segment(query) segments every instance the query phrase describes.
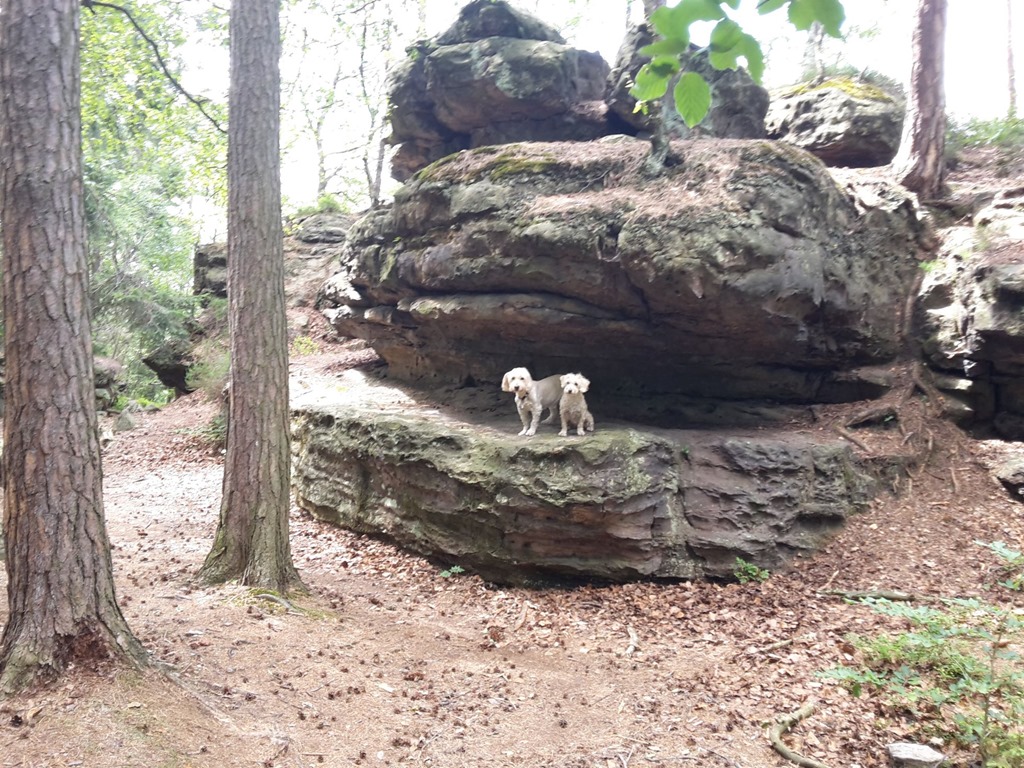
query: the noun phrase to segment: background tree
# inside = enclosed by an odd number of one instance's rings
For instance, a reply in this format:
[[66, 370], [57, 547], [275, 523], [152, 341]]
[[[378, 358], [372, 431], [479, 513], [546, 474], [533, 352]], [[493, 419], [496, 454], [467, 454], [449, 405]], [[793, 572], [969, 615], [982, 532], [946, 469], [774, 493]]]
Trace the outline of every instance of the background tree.
[[[404, 47], [425, 24], [425, 0], [319, 0], [306, 4], [290, 6], [285, 17], [287, 53], [284, 60], [291, 62], [284, 72], [286, 110], [295, 122], [285, 126], [296, 137], [287, 148], [289, 153], [305, 142], [312, 144], [317, 172], [317, 199], [337, 198], [345, 210], [360, 210], [380, 203], [387, 148], [385, 140], [386, 86], [388, 72], [397, 57], [404, 55]], [[399, 23], [406, 18], [415, 20], [415, 25]]]
[[1013, 47], [1013, 19], [1012, 6], [1013, 0], [1006, 0], [1006, 8], [1007, 24], [1006, 28], [1007, 40], [1007, 54], [1008, 76], [1009, 96], [1008, 117], [1015, 120], [1017, 113], [1016, 80]]
[[288, 393], [288, 357], [285, 303], [279, 141], [281, 35], [277, 0], [250, 0], [232, 5], [230, 20], [231, 53], [228, 143], [228, 287], [231, 364], [227, 448], [220, 516], [214, 544], [199, 573], [201, 580], [219, 582], [231, 579], [284, 593], [301, 584], [291, 559], [288, 529], [290, 502], [290, 463]]
[[[224, 203], [226, 137], [171, 82], [168, 73], [179, 83], [184, 62], [181, 49], [198, 24], [206, 24], [183, 14], [178, 4], [136, 2], [131, 5], [131, 19], [118, 9], [96, 4], [82, 17], [82, 106], [85, 196], [91, 301], [95, 352], [124, 362], [128, 396], [158, 399], [166, 393], [153, 374], [141, 361], [145, 354], [172, 338], [188, 335], [187, 322], [196, 311], [192, 288], [192, 256], [198, 223], [189, 213], [191, 200], [197, 196]], [[203, 109], [222, 124], [226, 105], [204, 101]]]
[[899, 182], [925, 199], [933, 199], [941, 195], [944, 179], [944, 158], [946, 123], [944, 82], [944, 65], [947, 0], [918, 0], [912, 43], [912, 64], [907, 107], [899, 149], [892, 163], [893, 173]]
[[9, 0], [0, 14], [0, 183], [2, 212], [6, 371], [3, 468], [5, 477], [4, 518], [7, 558], [9, 616], [0, 646], [0, 688], [7, 691], [59, 675], [72, 661], [89, 663], [108, 658], [136, 664], [144, 663], [145, 652], [128, 627], [116, 602], [103, 508], [101, 462], [93, 386], [92, 338], [88, 304], [85, 216], [82, 183], [78, 0]]

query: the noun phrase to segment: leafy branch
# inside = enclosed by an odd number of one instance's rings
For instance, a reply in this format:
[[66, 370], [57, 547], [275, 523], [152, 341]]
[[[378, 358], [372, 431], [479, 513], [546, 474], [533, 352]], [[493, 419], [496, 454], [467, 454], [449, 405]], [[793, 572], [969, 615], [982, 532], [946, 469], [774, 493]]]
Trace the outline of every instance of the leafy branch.
[[226, 131], [215, 118], [206, 110], [205, 106], [210, 100], [198, 98], [190, 94], [170, 71], [156, 43], [146, 32], [126, 7], [97, 0], [81, 0], [82, 6], [94, 13], [97, 6], [122, 12], [130, 23], [151, 48], [153, 52], [160, 69], [174, 88], [189, 101], [196, 106], [203, 115], [214, 127], [219, 132], [226, 135]]
[[[691, 54], [691, 26], [698, 21], [716, 22], [706, 49], [709, 62], [716, 70], [737, 69], [741, 58], [754, 81], [760, 83], [764, 72], [764, 57], [759, 41], [743, 29], [740, 24], [730, 17], [723, 6], [737, 11], [742, 0], [682, 0], [676, 6], [656, 8], [649, 21], [660, 38], [639, 51], [651, 60], [640, 69], [630, 92], [637, 100], [637, 110], [645, 111], [649, 103], [663, 99], [674, 79], [673, 98], [677, 110], [689, 128], [694, 127], [703, 120], [710, 108], [712, 97], [711, 89], [704, 77], [694, 71], [682, 73]], [[838, 38], [845, 15], [841, 0], [760, 0], [757, 5], [759, 14], [764, 15], [788, 6], [788, 20], [798, 30], [806, 30], [818, 21], [828, 35]]]

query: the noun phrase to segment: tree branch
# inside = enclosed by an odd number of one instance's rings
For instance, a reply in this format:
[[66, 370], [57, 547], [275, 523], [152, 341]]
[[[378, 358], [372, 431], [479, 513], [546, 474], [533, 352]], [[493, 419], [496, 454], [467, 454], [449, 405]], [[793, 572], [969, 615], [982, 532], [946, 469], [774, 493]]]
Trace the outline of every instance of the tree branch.
[[156, 43], [149, 36], [133, 16], [129, 10], [121, 6], [96, 0], [81, 0], [81, 5], [95, 13], [95, 7], [103, 7], [122, 12], [138, 33], [150, 46], [161, 70], [175, 89], [198, 108], [203, 115], [220, 133], [226, 135], [226, 131], [212, 115], [208, 113], [204, 106], [205, 99], [200, 99], [193, 96], [186, 90], [169, 70]]
[[795, 752], [786, 746], [782, 740], [782, 735], [798, 723], [812, 714], [815, 709], [815, 703], [812, 700], [799, 709], [779, 719], [771, 728], [769, 732], [769, 738], [773, 748], [786, 759], [804, 768], [829, 768], [825, 764]]

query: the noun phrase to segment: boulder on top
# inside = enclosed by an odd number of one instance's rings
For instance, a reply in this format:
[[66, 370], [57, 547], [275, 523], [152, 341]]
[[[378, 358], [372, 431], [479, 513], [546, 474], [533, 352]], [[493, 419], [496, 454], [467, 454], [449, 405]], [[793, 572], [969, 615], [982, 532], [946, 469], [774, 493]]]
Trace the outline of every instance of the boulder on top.
[[767, 114], [766, 125], [768, 137], [786, 141], [813, 153], [830, 166], [859, 167], [884, 166], [893, 160], [899, 146], [905, 109], [902, 101], [879, 87], [847, 78], [832, 78], [817, 84], [803, 84], [774, 96]]
[[403, 181], [431, 162], [460, 149], [512, 141], [589, 140], [609, 133], [607, 110], [602, 99], [609, 67], [599, 54], [571, 48], [553, 28], [501, 0], [475, 0], [464, 7], [454, 25], [440, 36], [410, 48], [408, 58], [397, 67], [389, 83], [391, 143], [400, 145], [392, 161], [392, 176]]

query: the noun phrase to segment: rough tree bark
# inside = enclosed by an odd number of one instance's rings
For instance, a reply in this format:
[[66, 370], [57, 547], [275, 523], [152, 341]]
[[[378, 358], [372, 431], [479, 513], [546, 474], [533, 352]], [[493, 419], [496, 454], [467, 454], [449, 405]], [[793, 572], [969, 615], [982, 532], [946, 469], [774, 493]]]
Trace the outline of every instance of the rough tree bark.
[[231, 366], [227, 448], [220, 519], [213, 546], [198, 577], [212, 583], [231, 580], [284, 593], [301, 585], [291, 559], [288, 531], [290, 500], [290, 465], [288, 395], [288, 360], [280, 190], [279, 135], [280, 87], [279, 61], [281, 48], [278, 0], [246, 0], [232, 5], [229, 29], [231, 53], [228, 170], [228, 283]]
[[6, 536], [9, 616], [0, 645], [0, 689], [9, 692], [36, 682], [55, 678], [72, 662], [87, 665], [106, 658], [138, 665], [145, 663], [144, 649], [132, 634], [116, 602], [103, 506], [101, 461], [94, 393], [82, 178], [79, 41], [79, 0], [5, 0], [0, 18], [0, 189], [2, 213], [6, 367], [4, 445], [4, 528]]
[[1008, 117], [1015, 120], [1017, 114], [1016, 80], [1014, 56], [1013, 51], [1013, 21], [1012, 6], [1013, 0], [1006, 0], [1007, 12], [1007, 55], [1009, 96]]
[[918, 0], [912, 46], [913, 59], [907, 108], [899, 150], [892, 164], [894, 175], [901, 184], [925, 199], [933, 199], [941, 195], [944, 179], [944, 148], [946, 123], [944, 87], [943, 82], [947, 0]]
[[[644, 172], [650, 176], [657, 176], [664, 172], [666, 162], [670, 149], [670, 140], [668, 132], [668, 121], [667, 116], [670, 110], [674, 109], [673, 87], [676, 81], [672, 80], [669, 84], [667, 92], [659, 101], [649, 103], [648, 108], [653, 129], [650, 141], [651, 145], [651, 151], [645, 161]], [[644, 16], [645, 22], [653, 29], [650, 20], [654, 12], [667, 4], [667, 0], [643, 0]]]

